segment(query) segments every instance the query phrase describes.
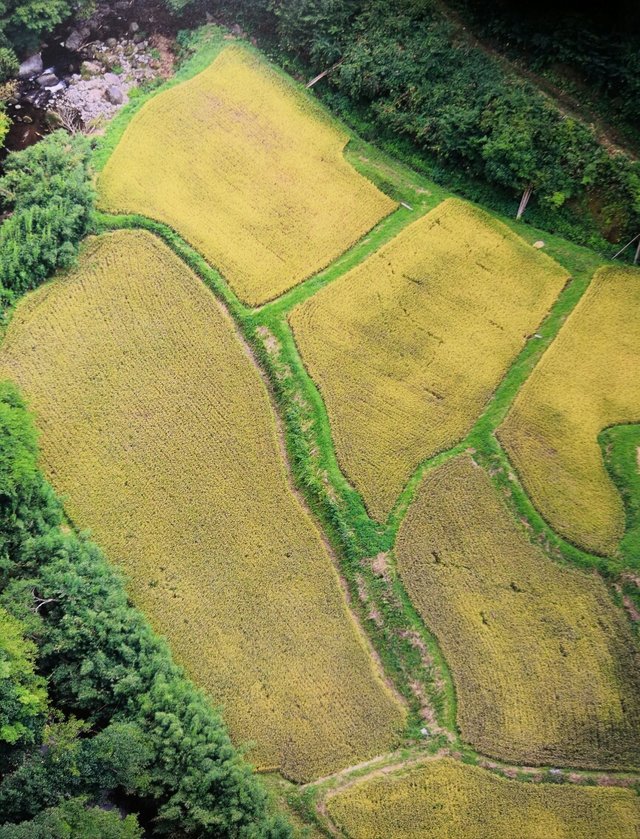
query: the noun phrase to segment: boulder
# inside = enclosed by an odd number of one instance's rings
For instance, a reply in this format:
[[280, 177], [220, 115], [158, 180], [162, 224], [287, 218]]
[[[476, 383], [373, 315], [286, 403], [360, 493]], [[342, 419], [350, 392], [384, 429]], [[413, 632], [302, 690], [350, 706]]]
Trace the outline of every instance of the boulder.
[[117, 74], [110, 72], [105, 72], [104, 77], [103, 76], [105, 82], [110, 85], [114, 85], [119, 86], [120, 84], [120, 78]]
[[96, 62], [88, 61], [83, 61], [80, 68], [82, 77], [85, 78], [99, 74], [101, 72], [102, 68], [100, 64]]
[[66, 49], [75, 52], [79, 51], [87, 39], [90, 35], [90, 29], [82, 29], [80, 30], [73, 30], [66, 39], [65, 44]]
[[124, 94], [120, 86], [116, 85], [110, 85], [105, 92], [105, 97], [111, 104], [116, 105], [121, 105], [124, 101]]
[[21, 63], [19, 68], [18, 75], [19, 79], [23, 80], [38, 76], [43, 73], [43, 62], [41, 54], [38, 53], [31, 56]]
[[134, 33], [138, 32], [139, 28], [140, 28], [138, 23], [132, 21], [129, 25], [129, 31], [130, 33]]
[[37, 77], [37, 83], [42, 87], [48, 88], [56, 86], [60, 81], [58, 77], [52, 72], [47, 72]]

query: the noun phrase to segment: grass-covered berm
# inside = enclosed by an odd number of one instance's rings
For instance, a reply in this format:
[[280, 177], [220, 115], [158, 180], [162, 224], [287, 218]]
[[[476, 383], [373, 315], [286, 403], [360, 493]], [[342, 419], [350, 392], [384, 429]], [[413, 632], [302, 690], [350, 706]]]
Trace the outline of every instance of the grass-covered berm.
[[638, 795], [631, 789], [596, 787], [581, 787], [569, 784], [529, 783], [507, 779], [480, 768], [444, 758], [433, 760], [407, 770], [357, 781], [327, 800], [327, 810], [334, 823], [351, 839], [486, 839], [635, 839], [640, 833], [640, 809]]
[[535, 505], [553, 528], [579, 546], [607, 555], [614, 554], [624, 533], [625, 517], [622, 499], [606, 468], [598, 435], [610, 426], [640, 422], [640, 272], [630, 268], [606, 267], [596, 273], [586, 293], [568, 318], [558, 336], [520, 392], [498, 434]]
[[530, 541], [488, 476], [467, 454], [447, 461], [427, 473], [401, 527], [395, 547], [400, 574], [417, 609], [437, 637], [452, 672], [458, 698], [458, 724], [463, 738], [483, 753], [515, 763], [620, 769], [640, 767], [640, 652], [624, 613], [613, 603], [600, 576], [556, 563]]
[[146, 232], [121, 231], [94, 238], [85, 246], [79, 266], [20, 301], [0, 352], [0, 374], [18, 382], [38, 420], [43, 465], [55, 488], [65, 497], [66, 512], [76, 527], [91, 529], [94, 539], [129, 576], [132, 598], [170, 643], [176, 658], [221, 708], [235, 742], [254, 741], [250, 756], [260, 767], [275, 767], [295, 780], [309, 780], [392, 748], [405, 713], [386, 686], [347, 607], [335, 569], [317, 527], [291, 489], [267, 389], [231, 321], [207, 288], [160, 240]]
[[346, 162], [342, 153], [349, 138], [302, 89], [246, 47], [228, 46], [202, 73], [151, 98], [133, 118], [99, 178], [99, 206], [109, 212], [137, 212], [170, 225], [220, 271], [241, 299], [252, 306], [272, 299], [326, 266], [397, 206]]
[[376, 520], [384, 520], [404, 486], [421, 461], [457, 443], [472, 426], [519, 351], [547, 313], [568, 277], [566, 269], [535, 249], [490, 215], [459, 199], [449, 199], [402, 231], [398, 236], [343, 277], [330, 284], [293, 310], [289, 318], [304, 362], [325, 400], [339, 462]]

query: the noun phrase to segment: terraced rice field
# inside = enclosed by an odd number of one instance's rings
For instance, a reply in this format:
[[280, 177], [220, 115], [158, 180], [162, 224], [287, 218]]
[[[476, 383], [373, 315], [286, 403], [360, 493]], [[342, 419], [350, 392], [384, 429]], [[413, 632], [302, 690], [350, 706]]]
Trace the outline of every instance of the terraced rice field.
[[135, 115], [99, 178], [99, 204], [108, 211], [140, 213], [172, 226], [220, 270], [237, 294], [250, 305], [257, 305], [275, 297], [326, 266], [396, 207], [395, 203], [354, 170], [342, 156], [348, 139], [294, 83], [277, 73], [255, 53], [238, 46], [227, 47], [203, 73], [154, 97]]
[[260, 767], [274, 766], [295, 780], [308, 780], [389, 749], [405, 716], [379, 676], [344, 601], [337, 575], [317, 528], [290, 489], [267, 390], [229, 320], [207, 289], [160, 241], [146, 232], [119, 232], [96, 238], [87, 246], [78, 268], [24, 298], [15, 312], [0, 353], [0, 375], [17, 381], [34, 411], [40, 429], [43, 464], [56, 489], [66, 497], [66, 510], [77, 527], [91, 529], [94, 538], [128, 575], [133, 598], [170, 643], [176, 658], [221, 707], [235, 742], [255, 741], [251, 757]]
[[484, 471], [464, 454], [428, 472], [399, 531], [396, 548], [399, 571], [413, 602], [438, 639], [453, 675], [458, 699], [458, 724], [463, 737], [481, 752], [516, 763], [618, 768], [640, 766], [640, 653], [622, 612], [612, 602], [599, 576], [559, 566], [529, 541]]
[[640, 809], [638, 796], [631, 790], [537, 783], [526, 783], [505, 779], [475, 766], [465, 765], [446, 758], [433, 761], [401, 773], [382, 775], [355, 783], [327, 801], [328, 814], [350, 839], [480, 839], [635, 839], [640, 832]]
[[292, 311], [290, 322], [305, 365], [319, 388], [327, 406], [338, 458], [348, 477], [362, 495], [373, 518], [384, 520], [413, 471], [422, 460], [458, 442], [473, 424], [527, 338], [541, 322], [568, 277], [562, 267], [534, 249], [490, 216], [461, 200], [449, 199], [406, 229], [392, 241], [346, 275], [327, 286]]
[[636, 270], [605, 267], [596, 273], [589, 288], [519, 394], [498, 433], [532, 500], [551, 526], [571, 541], [589, 550], [604, 554], [613, 554], [624, 532], [624, 512], [622, 500], [607, 472], [598, 440], [599, 433], [610, 425], [640, 422], [640, 291], [640, 281]]

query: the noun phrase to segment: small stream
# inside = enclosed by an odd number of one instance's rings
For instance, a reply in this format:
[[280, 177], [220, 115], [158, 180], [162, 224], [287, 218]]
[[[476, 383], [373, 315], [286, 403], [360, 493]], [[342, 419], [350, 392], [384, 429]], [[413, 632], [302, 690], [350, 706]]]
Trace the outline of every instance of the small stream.
[[[85, 49], [92, 44], [120, 38], [131, 33], [131, 27], [137, 24], [149, 33], [159, 33], [172, 36], [187, 23], [172, 18], [163, 0], [117, 0], [117, 2], [99, 2], [95, 13], [88, 21], [62, 24], [49, 38], [41, 51], [42, 65], [37, 67], [37, 71], [18, 81], [15, 97], [9, 101], [7, 112], [13, 122], [5, 141], [5, 147], [0, 153], [0, 161], [11, 151], [19, 151], [35, 143], [51, 130], [52, 122], [48, 114], [54, 108], [57, 96], [69, 86], [71, 76], [80, 72], [82, 61], [92, 58]], [[21, 56], [25, 60], [30, 56]]]
[[[68, 79], [71, 74], [79, 72], [80, 66], [83, 59], [81, 53], [70, 50], [59, 43], [53, 43], [42, 50], [42, 72], [30, 78], [19, 81], [15, 98], [9, 101], [7, 112], [13, 122], [5, 141], [4, 154], [26, 148], [36, 142], [51, 129], [47, 115], [48, 109], [55, 101], [56, 95], [68, 86]], [[46, 82], [48, 76], [56, 77], [49, 80], [54, 83], [45, 86], [36, 80], [43, 77]]]

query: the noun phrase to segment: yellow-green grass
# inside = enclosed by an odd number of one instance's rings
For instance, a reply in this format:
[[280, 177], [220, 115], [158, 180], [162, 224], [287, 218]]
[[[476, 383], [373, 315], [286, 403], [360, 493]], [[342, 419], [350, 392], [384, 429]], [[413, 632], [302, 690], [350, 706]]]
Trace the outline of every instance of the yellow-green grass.
[[599, 575], [556, 564], [529, 540], [486, 474], [468, 455], [460, 455], [427, 472], [399, 532], [395, 549], [401, 577], [417, 610], [436, 635], [452, 673], [458, 699], [458, 724], [463, 738], [484, 753], [512, 762], [590, 767], [629, 768], [640, 766], [640, 653], [624, 615], [613, 603]]
[[153, 97], [133, 118], [99, 178], [99, 205], [107, 211], [140, 213], [172, 226], [219, 269], [239, 296], [250, 305], [258, 305], [279, 295], [331, 262], [396, 207], [394, 203], [346, 162], [342, 153], [349, 137], [337, 128], [309, 97], [252, 51], [238, 46], [226, 47], [206, 71]]
[[613, 554], [623, 535], [625, 518], [622, 500], [606, 469], [598, 438], [599, 433], [610, 425], [640, 422], [640, 271], [615, 267], [599, 269], [589, 288], [520, 392], [498, 434], [535, 505], [553, 528], [572, 542], [597, 553]]
[[640, 833], [640, 809], [637, 794], [629, 789], [603, 787], [582, 787], [570, 784], [533, 783], [506, 779], [480, 768], [444, 758], [434, 760], [417, 767], [356, 782], [327, 800], [327, 810], [333, 821], [349, 839], [498, 839], [635, 839]]
[[251, 757], [261, 767], [276, 767], [295, 780], [308, 780], [392, 747], [405, 715], [376, 670], [366, 645], [347, 608], [335, 569], [314, 523], [291, 490], [266, 387], [229, 319], [204, 285], [163, 243], [148, 233], [120, 231], [94, 239], [83, 253], [79, 267], [25, 298], [16, 309], [0, 353], [0, 374], [20, 384], [40, 427], [43, 465], [75, 525], [91, 530], [95, 539], [129, 576], [132, 597], [169, 641], [177, 659], [220, 705], [235, 741], [255, 741]]
[[531, 331], [535, 331], [567, 279], [566, 271], [545, 255], [541, 254], [487, 214], [462, 201], [451, 198], [407, 228], [369, 259], [291, 311], [290, 321], [302, 358], [325, 399], [338, 458], [345, 472], [362, 495], [370, 512], [377, 520], [384, 520], [409, 477], [422, 460], [458, 442], [473, 424]]

